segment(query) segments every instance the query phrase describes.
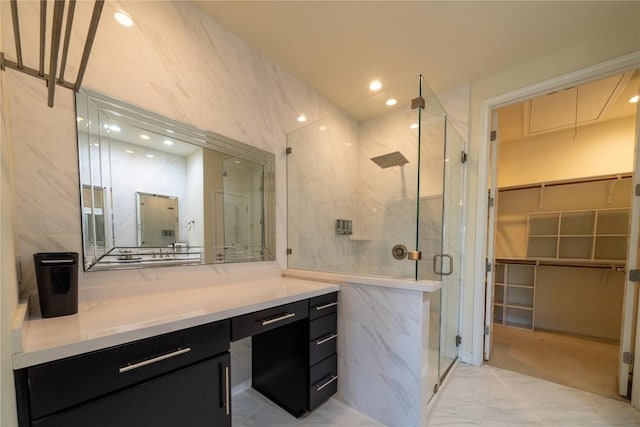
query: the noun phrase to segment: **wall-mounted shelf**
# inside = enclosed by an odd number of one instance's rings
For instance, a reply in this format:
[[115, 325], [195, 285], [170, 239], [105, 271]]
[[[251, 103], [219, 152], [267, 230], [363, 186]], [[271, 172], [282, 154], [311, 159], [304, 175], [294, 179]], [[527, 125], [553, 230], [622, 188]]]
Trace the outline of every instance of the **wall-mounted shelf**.
[[576, 262], [581, 260], [588, 261], [624, 262], [626, 258], [629, 233], [630, 209], [626, 208], [619, 209], [605, 209], [578, 211], [566, 211], [539, 213], [530, 213], [528, 217], [527, 250], [527, 258], [540, 259], [571, 260]]

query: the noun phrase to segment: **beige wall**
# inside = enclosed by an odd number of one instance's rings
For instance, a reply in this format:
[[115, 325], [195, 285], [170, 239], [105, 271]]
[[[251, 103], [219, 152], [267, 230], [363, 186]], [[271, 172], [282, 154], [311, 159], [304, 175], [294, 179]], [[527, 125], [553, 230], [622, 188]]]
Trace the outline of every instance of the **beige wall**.
[[483, 324], [484, 310], [483, 298], [484, 292], [484, 283], [482, 276], [486, 236], [486, 208], [484, 204], [486, 197], [487, 135], [483, 135], [485, 117], [483, 117], [483, 104], [492, 98], [596, 65], [640, 50], [640, 39], [637, 33], [637, 28], [623, 28], [613, 33], [607, 33], [588, 41], [529, 62], [497, 74], [471, 83], [470, 92], [470, 122], [468, 151], [469, 157], [467, 176], [465, 258], [464, 266], [462, 337], [461, 354], [462, 360], [478, 364], [482, 363], [482, 338], [479, 334]]
[[635, 116], [579, 127], [575, 140], [573, 128], [519, 140], [507, 142], [500, 145], [498, 187], [506, 187], [534, 183], [545, 183], [587, 177], [612, 175], [632, 172], [635, 146]]

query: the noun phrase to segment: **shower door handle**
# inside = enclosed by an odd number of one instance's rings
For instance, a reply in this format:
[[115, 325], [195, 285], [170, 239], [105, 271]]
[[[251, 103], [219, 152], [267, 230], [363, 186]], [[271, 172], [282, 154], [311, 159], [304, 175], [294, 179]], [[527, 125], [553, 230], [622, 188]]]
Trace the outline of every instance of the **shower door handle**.
[[[445, 276], [451, 275], [453, 272], [453, 258], [451, 255], [447, 254], [442, 254], [440, 255], [434, 255], [433, 258], [433, 272], [438, 275]], [[445, 258], [449, 260], [448, 264], [448, 268], [449, 267], [447, 272], [442, 271], [438, 271], [438, 260], [441, 258]]]

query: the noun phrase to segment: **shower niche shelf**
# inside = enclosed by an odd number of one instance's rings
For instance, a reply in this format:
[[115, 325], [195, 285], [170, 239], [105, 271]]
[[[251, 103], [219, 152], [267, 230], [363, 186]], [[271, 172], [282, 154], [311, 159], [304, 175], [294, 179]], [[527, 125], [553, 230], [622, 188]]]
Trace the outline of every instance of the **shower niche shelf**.
[[366, 235], [353, 234], [349, 236], [349, 240], [354, 241], [371, 241], [373, 237]]

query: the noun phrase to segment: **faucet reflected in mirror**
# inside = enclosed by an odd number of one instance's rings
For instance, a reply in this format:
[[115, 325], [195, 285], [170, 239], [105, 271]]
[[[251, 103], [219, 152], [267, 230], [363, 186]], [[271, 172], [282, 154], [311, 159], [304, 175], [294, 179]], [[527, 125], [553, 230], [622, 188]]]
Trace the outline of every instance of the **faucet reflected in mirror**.
[[88, 271], [165, 265], [258, 261], [275, 260], [275, 155], [240, 142], [169, 119], [93, 91], [81, 89], [76, 96], [76, 113], [81, 192], [84, 268]]

